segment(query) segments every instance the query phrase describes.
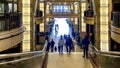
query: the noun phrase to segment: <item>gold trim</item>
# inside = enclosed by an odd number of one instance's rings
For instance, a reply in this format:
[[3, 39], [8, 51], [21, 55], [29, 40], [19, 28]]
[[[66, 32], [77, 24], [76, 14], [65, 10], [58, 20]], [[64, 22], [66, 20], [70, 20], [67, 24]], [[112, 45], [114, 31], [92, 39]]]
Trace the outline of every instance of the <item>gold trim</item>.
[[84, 17], [84, 22], [87, 24], [94, 25], [94, 17]]

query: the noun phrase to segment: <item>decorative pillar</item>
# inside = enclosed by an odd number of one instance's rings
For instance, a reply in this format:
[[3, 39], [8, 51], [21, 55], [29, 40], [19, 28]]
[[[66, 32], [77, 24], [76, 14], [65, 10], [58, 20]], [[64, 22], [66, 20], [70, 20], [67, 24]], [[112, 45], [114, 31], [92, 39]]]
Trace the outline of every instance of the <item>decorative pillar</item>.
[[30, 51], [30, 0], [22, 0], [22, 5], [23, 9], [22, 7], [22, 12], [23, 16], [22, 14], [23, 18], [23, 25], [25, 28], [23, 39], [23, 43], [22, 50], [23, 52]]
[[82, 2], [81, 5], [81, 30], [82, 32], [86, 32], [86, 23], [84, 23], [84, 12], [86, 9], [86, 2]]
[[100, 50], [103, 51], [108, 51], [109, 49], [109, 30], [108, 32], [109, 28], [108, 15], [108, 11], [109, 13], [108, 8], [108, 0], [100, 0]]

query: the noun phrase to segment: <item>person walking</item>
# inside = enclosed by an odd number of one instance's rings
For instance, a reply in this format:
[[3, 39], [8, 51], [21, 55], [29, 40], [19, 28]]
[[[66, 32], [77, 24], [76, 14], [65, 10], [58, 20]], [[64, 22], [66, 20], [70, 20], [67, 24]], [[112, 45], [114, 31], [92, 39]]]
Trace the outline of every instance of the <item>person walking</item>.
[[54, 49], [54, 45], [55, 43], [52, 38], [51, 43], [51, 51], [52, 53]]
[[46, 50], [48, 53], [51, 45], [51, 44], [48, 39], [47, 44]]
[[59, 27], [57, 23], [55, 26], [55, 34], [57, 34], [59, 30]]
[[71, 38], [69, 34], [66, 40], [66, 48], [67, 52], [71, 53], [71, 51], [73, 47], [72, 39]]
[[63, 53], [63, 50], [64, 40], [61, 34], [58, 44], [58, 49], [59, 53]]
[[83, 52], [83, 57], [84, 57], [88, 58], [88, 50], [90, 42], [89, 39], [88, 35], [86, 35], [82, 41], [82, 47], [84, 51]]
[[49, 37], [47, 33], [45, 36], [45, 40], [46, 40], [48, 44], [49, 41]]

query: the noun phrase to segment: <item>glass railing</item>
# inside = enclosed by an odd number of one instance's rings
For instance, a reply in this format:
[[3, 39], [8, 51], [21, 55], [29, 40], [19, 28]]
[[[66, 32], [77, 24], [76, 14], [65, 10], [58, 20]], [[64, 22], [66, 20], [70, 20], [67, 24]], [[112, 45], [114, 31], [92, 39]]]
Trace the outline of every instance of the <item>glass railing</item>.
[[84, 16], [87, 17], [93, 17], [94, 15], [94, 11], [92, 10], [88, 10], [84, 11]]
[[46, 50], [47, 42], [46, 42], [42, 50], [40, 51], [26, 52], [20, 53], [6, 54], [1, 54], [0, 57], [0, 68], [40, 68], [42, 66], [43, 60], [46, 58], [44, 58], [46, 54]]
[[48, 13], [46, 14], [54, 14], [52, 15], [57, 14], [78, 14], [78, 11], [76, 10], [62, 11], [59, 11], [47, 10]]
[[94, 65], [95, 63], [97, 68], [99, 67], [100, 68], [119, 68], [119, 66], [118, 66], [120, 62], [120, 52], [110, 51], [101, 51], [97, 49], [94, 45], [90, 45], [89, 48], [90, 57], [92, 58]]
[[4, 16], [0, 16], [0, 32], [4, 31], [8, 31], [12, 29], [17, 28], [22, 26], [22, 13], [18, 12], [14, 13], [4, 14]]
[[119, 11], [116, 11], [112, 12], [112, 14], [113, 26], [120, 28], [120, 12]]

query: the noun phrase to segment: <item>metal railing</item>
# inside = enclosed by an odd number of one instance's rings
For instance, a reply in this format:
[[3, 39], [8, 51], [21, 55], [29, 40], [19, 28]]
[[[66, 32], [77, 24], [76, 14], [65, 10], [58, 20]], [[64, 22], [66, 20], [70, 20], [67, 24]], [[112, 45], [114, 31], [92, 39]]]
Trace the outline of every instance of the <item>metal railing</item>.
[[94, 45], [90, 45], [91, 52], [94, 52], [95, 55], [95, 53], [98, 54], [103, 54], [116, 56], [120, 56], [120, 52], [112, 51], [101, 51], [97, 49]]
[[50, 15], [59, 14], [79, 14], [78, 10], [74, 10], [64, 11], [56, 11], [50, 10], [46, 10], [47, 12], [47, 14], [52, 14]]
[[102, 51], [98, 50], [95, 46], [91, 45], [90, 46], [89, 50], [90, 48], [89, 53], [91, 58], [93, 63], [94, 63], [95, 68], [119, 68], [120, 67], [119, 63], [120, 63], [119, 59], [120, 61], [120, 52], [110, 51]]

